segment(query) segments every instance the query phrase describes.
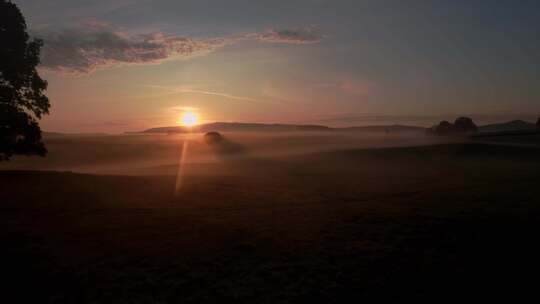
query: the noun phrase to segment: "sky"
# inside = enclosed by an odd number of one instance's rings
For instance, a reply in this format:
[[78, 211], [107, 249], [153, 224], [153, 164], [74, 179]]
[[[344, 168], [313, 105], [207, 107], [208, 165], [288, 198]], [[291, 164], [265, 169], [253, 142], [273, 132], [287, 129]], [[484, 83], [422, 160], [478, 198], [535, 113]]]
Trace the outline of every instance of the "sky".
[[401, 123], [427, 126], [461, 115], [468, 115], [480, 124], [515, 119], [534, 119], [540, 115], [540, 1], [518, 0], [394, 0], [226, 0], [14, 0], [25, 16], [31, 35], [45, 40], [39, 72], [49, 83], [47, 94], [51, 101], [51, 113], [42, 120], [43, 130], [63, 132], [105, 132], [116, 133], [177, 124], [182, 111], [196, 111], [203, 122], [220, 121], [317, 124], [344, 126]]

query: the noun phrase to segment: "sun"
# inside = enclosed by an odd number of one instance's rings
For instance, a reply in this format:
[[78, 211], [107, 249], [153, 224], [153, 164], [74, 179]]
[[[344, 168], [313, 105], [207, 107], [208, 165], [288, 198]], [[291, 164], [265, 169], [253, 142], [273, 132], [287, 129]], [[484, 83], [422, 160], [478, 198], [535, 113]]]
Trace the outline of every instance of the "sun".
[[198, 116], [195, 112], [190, 111], [186, 111], [182, 113], [179, 120], [179, 123], [183, 126], [189, 127], [197, 125], [199, 121], [199, 117]]

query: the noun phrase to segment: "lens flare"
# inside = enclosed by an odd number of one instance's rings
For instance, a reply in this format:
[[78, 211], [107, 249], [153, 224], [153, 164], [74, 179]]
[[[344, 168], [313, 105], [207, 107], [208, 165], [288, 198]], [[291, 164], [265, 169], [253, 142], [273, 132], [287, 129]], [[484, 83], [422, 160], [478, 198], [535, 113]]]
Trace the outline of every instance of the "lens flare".
[[185, 139], [182, 145], [182, 150], [179, 161], [178, 165], [178, 169], [176, 179], [174, 195], [177, 196], [179, 195], [179, 192], [182, 186], [183, 178], [185, 174], [185, 168], [184, 166], [186, 159], [188, 151], [189, 142]]

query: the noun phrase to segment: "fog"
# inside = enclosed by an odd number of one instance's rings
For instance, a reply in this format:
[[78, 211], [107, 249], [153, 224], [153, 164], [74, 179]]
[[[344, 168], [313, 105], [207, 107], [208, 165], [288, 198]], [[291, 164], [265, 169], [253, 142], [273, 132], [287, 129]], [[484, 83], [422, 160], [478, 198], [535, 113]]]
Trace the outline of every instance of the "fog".
[[223, 134], [224, 142], [213, 146], [206, 143], [201, 133], [191, 134], [159, 135], [136, 134], [128, 135], [83, 135], [45, 134], [44, 139], [49, 152], [46, 158], [20, 156], [14, 157], [12, 161], [0, 163], [0, 170], [42, 170], [69, 171], [83, 173], [125, 175], [176, 175], [184, 144], [190, 142], [184, 158], [185, 166], [190, 168], [191, 174], [213, 174], [225, 169], [230, 175], [231, 167], [223, 168], [222, 164], [238, 163], [244, 161], [286, 160], [291, 157], [342, 150], [428, 145], [434, 143], [447, 142], [451, 140], [424, 136], [424, 133], [417, 132], [387, 134], [383, 133], [353, 132], [232, 132]]

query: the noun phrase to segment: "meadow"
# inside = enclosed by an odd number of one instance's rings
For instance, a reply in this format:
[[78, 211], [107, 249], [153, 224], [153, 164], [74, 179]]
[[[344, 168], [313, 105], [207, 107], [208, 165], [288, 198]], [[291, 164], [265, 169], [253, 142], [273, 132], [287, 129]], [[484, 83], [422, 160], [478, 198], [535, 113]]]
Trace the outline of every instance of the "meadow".
[[[280, 133], [225, 133], [226, 142], [218, 147], [206, 145], [201, 134], [173, 135], [47, 135], [48, 158], [18, 158], [0, 165], [0, 262], [5, 278], [2, 295], [6, 302], [51, 303], [323, 303], [366, 301], [370, 303], [447, 303], [461, 301], [524, 300], [535, 294], [539, 252], [536, 245], [540, 216], [540, 147], [534, 144], [516, 145], [516, 140], [489, 142], [463, 138], [433, 138], [418, 134], [284, 132]], [[186, 155], [180, 157], [187, 142]]]

